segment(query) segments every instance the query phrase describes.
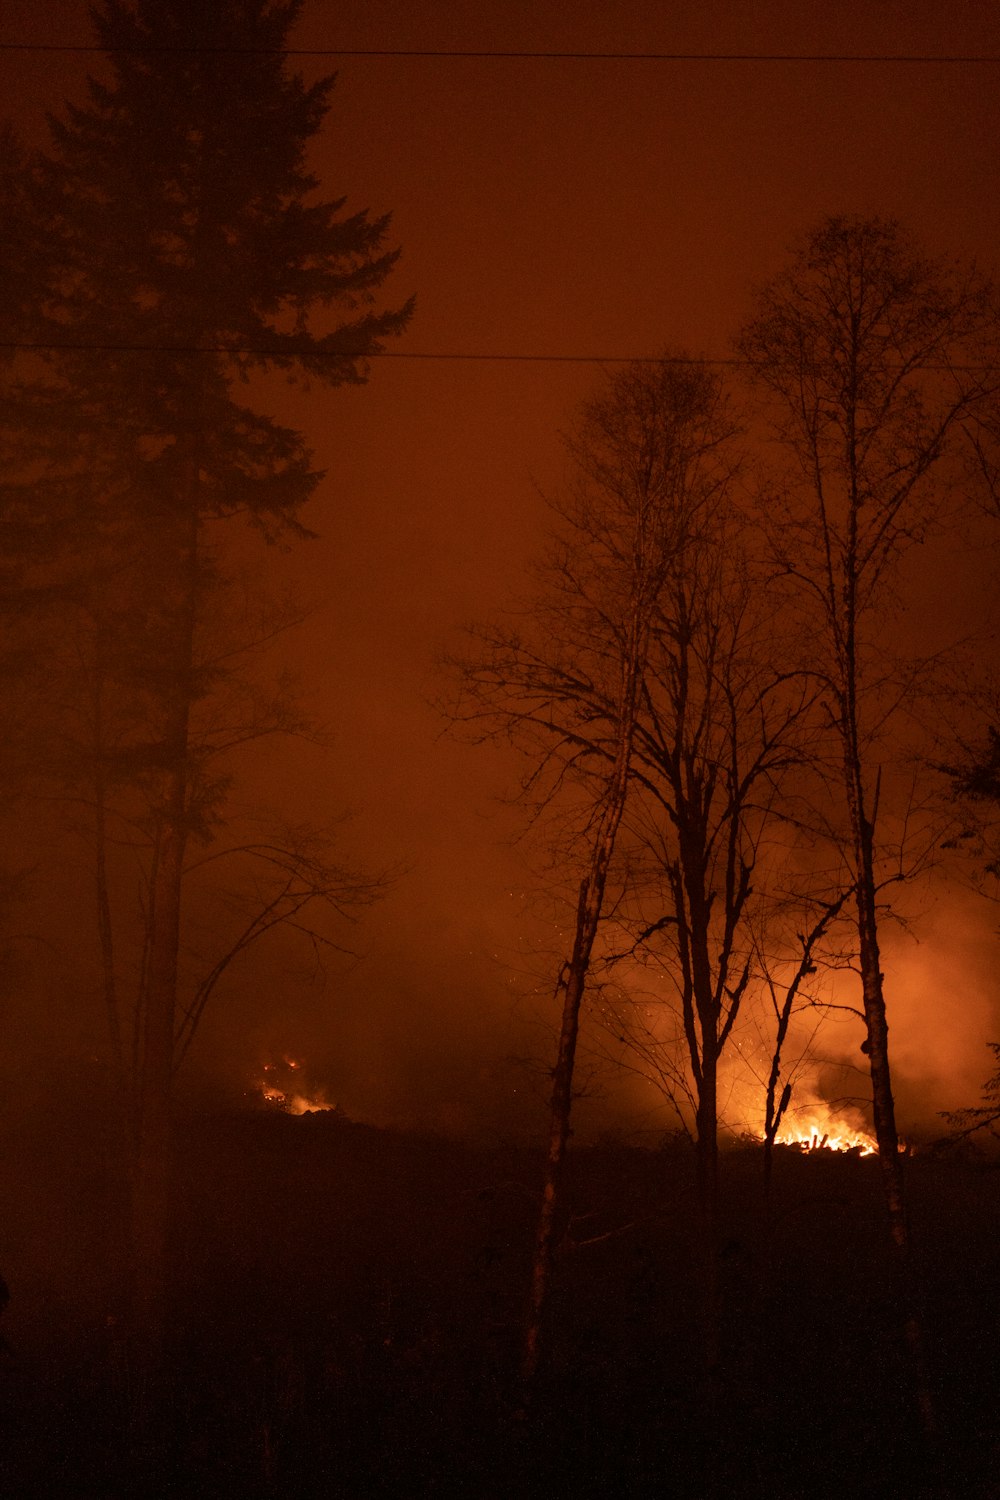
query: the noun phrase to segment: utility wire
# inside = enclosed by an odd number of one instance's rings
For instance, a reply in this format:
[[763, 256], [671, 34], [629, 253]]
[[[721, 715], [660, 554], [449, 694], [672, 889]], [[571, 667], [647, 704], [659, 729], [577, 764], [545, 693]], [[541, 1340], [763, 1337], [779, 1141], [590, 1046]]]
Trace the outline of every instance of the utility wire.
[[496, 353], [484, 352], [372, 350], [363, 351], [311, 349], [300, 350], [271, 347], [216, 345], [177, 345], [80, 342], [33, 342], [0, 340], [0, 350], [20, 351], [240, 355], [268, 358], [387, 359], [447, 362], [561, 363], [568, 364], [622, 364], [633, 363], [720, 366], [739, 366], [746, 362], [735, 358], [686, 356]]
[[612, 61], [681, 63], [685, 62], [788, 63], [998, 65], [1000, 56], [963, 54], [800, 53], [556, 51], [445, 49], [305, 48], [264, 49], [200, 45], [115, 47], [110, 49], [94, 44], [77, 44], [0, 42], [0, 52], [27, 52], [83, 54], [198, 54], [432, 60]]
[[[736, 357], [667, 355], [544, 354], [490, 352], [373, 350], [359, 351], [327, 349], [287, 349], [251, 346], [128, 344], [86, 342], [33, 342], [0, 340], [0, 351], [133, 353], [249, 356], [278, 359], [340, 359], [363, 360], [373, 359], [432, 362], [620, 365], [629, 364], [740, 368], [749, 367], [750, 361]], [[924, 371], [985, 373], [990, 367], [961, 363], [923, 366]]]

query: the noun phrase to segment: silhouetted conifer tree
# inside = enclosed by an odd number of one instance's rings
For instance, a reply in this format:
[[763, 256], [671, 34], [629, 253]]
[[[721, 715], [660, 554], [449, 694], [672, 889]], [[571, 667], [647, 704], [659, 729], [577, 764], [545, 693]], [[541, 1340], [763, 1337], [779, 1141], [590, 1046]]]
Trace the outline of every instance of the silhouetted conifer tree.
[[51, 149], [32, 163], [16, 207], [14, 244], [45, 247], [33, 270], [29, 312], [19, 306], [13, 337], [43, 347], [22, 356], [10, 393], [9, 463], [2, 490], [5, 515], [41, 535], [49, 585], [71, 595], [91, 630], [91, 709], [98, 825], [111, 782], [141, 789], [152, 847], [143, 983], [134, 1208], [138, 1318], [155, 1344], [162, 1303], [171, 1087], [175, 1058], [182, 877], [188, 840], [204, 826], [225, 786], [205, 773], [192, 732], [192, 712], [213, 689], [213, 671], [200, 660], [195, 638], [212, 609], [219, 578], [219, 521], [241, 519], [268, 540], [306, 534], [300, 514], [320, 480], [301, 435], [237, 398], [250, 372], [276, 372], [332, 386], [366, 379], [365, 358], [406, 326], [412, 305], [382, 311], [374, 303], [399, 254], [385, 245], [390, 221], [321, 197], [306, 155], [327, 111], [333, 79], [309, 85], [289, 70], [284, 50], [301, 0], [101, 0], [92, 17], [108, 66], [89, 82], [87, 101], [51, 121]]

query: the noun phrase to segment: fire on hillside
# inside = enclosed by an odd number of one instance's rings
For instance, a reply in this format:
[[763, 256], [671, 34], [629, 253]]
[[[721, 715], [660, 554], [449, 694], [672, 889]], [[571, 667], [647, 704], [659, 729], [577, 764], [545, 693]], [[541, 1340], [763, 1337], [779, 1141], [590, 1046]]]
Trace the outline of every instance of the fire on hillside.
[[300, 1116], [312, 1113], [334, 1111], [337, 1107], [322, 1088], [311, 1086], [304, 1075], [302, 1061], [286, 1054], [277, 1062], [268, 1062], [263, 1065], [263, 1077], [256, 1082], [255, 1093], [264, 1102], [265, 1106], [288, 1114]]

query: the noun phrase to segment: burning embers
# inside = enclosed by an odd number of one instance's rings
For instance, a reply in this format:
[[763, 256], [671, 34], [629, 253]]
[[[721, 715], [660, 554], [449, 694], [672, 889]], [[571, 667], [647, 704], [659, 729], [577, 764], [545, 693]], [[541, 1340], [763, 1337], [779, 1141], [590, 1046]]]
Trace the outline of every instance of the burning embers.
[[303, 1062], [285, 1054], [278, 1063], [265, 1063], [263, 1069], [264, 1077], [257, 1084], [257, 1089], [266, 1106], [290, 1114], [299, 1116], [311, 1113], [333, 1111], [338, 1106], [330, 1101], [322, 1088], [308, 1086], [303, 1073]]
[[877, 1153], [877, 1144], [860, 1117], [853, 1124], [844, 1113], [839, 1114], [823, 1101], [818, 1100], [788, 1113], [782, 1121], [776, 1139], [776, 1144], [796, 1147], [805, 1152], [828, 1151], [855, 1153], [862, 1157]]

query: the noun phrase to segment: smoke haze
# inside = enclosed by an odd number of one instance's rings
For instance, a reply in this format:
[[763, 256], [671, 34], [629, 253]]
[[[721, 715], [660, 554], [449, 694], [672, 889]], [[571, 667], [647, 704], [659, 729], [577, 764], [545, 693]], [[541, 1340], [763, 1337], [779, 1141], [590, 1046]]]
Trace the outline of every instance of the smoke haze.
[[[530, 850], [514, 846], [522, 815], [502, 803], [519, 771], [513, 755], [446, 736], [435, 702], [446, 691], [435, 663], [464, 623], [500, 609], [520, 587], [566, 467], [559, 435], [599, 375], [590, 365], [374, 359], [369, 386], [330, 394], [269, 389], [266, 409], [303, 430], [326, 477], [308, 521], [318, 538], [262, 562], [270, 588], [292, 587], [312, 613], [274, 652], [299, 677], [326, 744], [270, 745], [251, 754], [236, 802], [252, 811], [274, 802], [286, 818], [339, 819], [349, 857], [394, 874], [386, 899], [335, 937], [351, 952], [315, 954], [282, 938], [233, 970], [208, 1011], [190, 1070], [200, 1092], [241, 1099], [269, 1054], [302, 1054], [314, 1079], [353, 1116], [459, 1133], [534, 1128], [560, 952], [554, 915], [536, 909]], [[990, 260], [1000, 236], [995, 70], [837, 63], [738, 65], [304, 57], [307, 78], [339, 68], [333, 111], [314, 158], [325, 191], [393, 215], [392, 241], [404, 247], [393, 294], [418, 293], [418, 313], [398, 349], [415, 354], [647, 355], [670, 343], [725, 358], [756, 283], [779, 268], [791, 238], [828, 211], [899, 216], [932, 251]], [[491, 16], [487, 40], [480, 5], [330, 5], [311, 0], [300, 19], [301, 47], [713, 51], [870, 53], [1000, 52], [1000, 19], [989, 7], [764, 5], [581, 7], [512, 4]], [[887, 932], [884, 963], [902, 1127], [932, 1128], [937, 1111], [976, 1101], [1000, 1024], [995, 978], [996, 910], [960, 884], [934, 877], [911, 933]], [[56, 813], [18, 808], [11, 825], [12, 866], [28, 868], [28, 898], [11, 916], [5, 1007], [14, 1070], [26, 1090], [54, 1055], [85, 1065], [103, 1049], [86, 859], [55, 837]], [[2, 54], [4, 98], [23, 130], [40, 139], [42, 113], [79, 94], [88, 59]], [[601, 1076], [602, 1102], [585, 1106], [592, 1125], [649, 1124], [651, 1103], [641, 1088]], [[962, 596], [965, 559], [954, 556], [917, 581], [938, 621]], [[60, 0], [46, 11], [46, 40], [87, 41], [86, 4]], [[39, 36], [38, 7], [14, 0], [2, 24], [10, 38]], [[861, 1027], [842, 1026], [823, 1037], [830, 1056], [858, 1064]]]

